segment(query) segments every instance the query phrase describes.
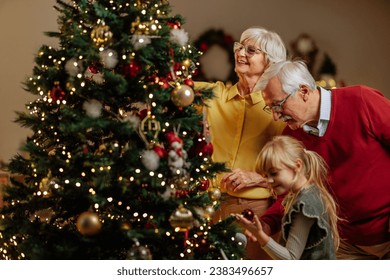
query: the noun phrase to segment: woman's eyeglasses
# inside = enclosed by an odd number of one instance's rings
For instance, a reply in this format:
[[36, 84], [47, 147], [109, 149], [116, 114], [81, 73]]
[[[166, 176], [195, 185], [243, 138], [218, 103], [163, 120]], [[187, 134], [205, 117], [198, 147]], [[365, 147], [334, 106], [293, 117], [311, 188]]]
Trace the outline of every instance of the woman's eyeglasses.
[[239, 52], [244, 49], [245, 49], [246, 56], [251, 57], [255, 55], [255, 54], [259, 54], [261, 52], [265, 53], [265, 52], [258, 48], [252, 45], [244, 45], [238, 42], [236, 42], [234, 43], [234, 47], [233, 49], [235, 53], [238, 52]]

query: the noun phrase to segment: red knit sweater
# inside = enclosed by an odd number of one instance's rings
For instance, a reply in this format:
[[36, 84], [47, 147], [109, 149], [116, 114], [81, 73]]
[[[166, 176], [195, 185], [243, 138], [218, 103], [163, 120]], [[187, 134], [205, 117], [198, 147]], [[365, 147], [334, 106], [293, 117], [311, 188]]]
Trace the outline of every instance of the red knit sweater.
[[[307, 149], [315, 151], [321, 155], [329, 165], [330, 173], [330, 191], [334, 196], [339, 206], [339, 216], [346, 220], [339, 223], [340, 237], [350, 243], [357, 245], [373, 245], [383, 243], [390, 240], [389, 224], [390, 210], [390, 100], [386, 99], [381, 93], [374, 89], [363, 86], [351, 86], [332, 90], [332, 103], [330, 121], [324, 137], [313, 136], [300, 129], [293, 131], [287, 126], [283, 134], [290, 135], [304, 142]], [[281, 210], [277, 202], [262, 218], [275, 228], [277, 216], [276, 212]]]

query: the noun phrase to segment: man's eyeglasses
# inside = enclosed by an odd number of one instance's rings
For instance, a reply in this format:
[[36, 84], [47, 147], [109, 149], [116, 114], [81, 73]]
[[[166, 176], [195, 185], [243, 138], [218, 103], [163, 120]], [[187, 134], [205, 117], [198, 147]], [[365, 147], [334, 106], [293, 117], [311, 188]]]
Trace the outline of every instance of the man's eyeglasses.
[[273, 104], [272, 107], [265, 105], [263, 108], [264, 111], [271, 114], [273, 110], [273, 112], [281, 113], [283, 110], [283, 105], [292, 94], [293, 93], [290, 93], [281, 101], [277, 104]]
[[234, 49], [233, 47], [234, 53], [239, 52], [244, 49], [245, 49], [246, 56], [251, 57], [258, 53], [263, 52], [262, 50], [252, 45], [246, 45], [246, 46], [238, 42], [235, 42], [234, 45]]

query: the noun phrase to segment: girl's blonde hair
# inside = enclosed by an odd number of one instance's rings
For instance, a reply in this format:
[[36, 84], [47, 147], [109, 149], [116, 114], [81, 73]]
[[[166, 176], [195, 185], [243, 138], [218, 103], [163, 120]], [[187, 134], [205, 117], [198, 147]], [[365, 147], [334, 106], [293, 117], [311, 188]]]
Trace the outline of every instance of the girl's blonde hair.
[[340, 240], [337, 227], [338, 216], [337, 215], [337, 206], [335, 201], [328, 191], [328, 182], [327, 178], [328, 174], [328, 167], [325, 161], [320, 155], [313, 151], [306, 150], [302, 142], [288, 136], [275, 136], [272, 140], [265, 144], [258, 156], [256, 164], [256, 172], [264, 176], [273, 168], [284, 166], [288, 168], [295, 169], [297, 160], [300, 159], [303, 163], [302, 169], [301, 171], [308, 181], [308, 186], [317, 186], [320, 192], [321, 197], [325, 204], [325, 212], [328, 213], [330, 226], [332, 232], [335, 249], [337, 250]]

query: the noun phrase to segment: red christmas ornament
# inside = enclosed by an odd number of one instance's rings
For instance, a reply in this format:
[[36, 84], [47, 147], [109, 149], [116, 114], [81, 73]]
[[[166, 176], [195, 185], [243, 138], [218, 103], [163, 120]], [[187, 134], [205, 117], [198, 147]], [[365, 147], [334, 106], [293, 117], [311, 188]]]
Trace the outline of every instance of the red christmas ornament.
[[91, 73], [95, 74], [99, 73], [98, 67], [97, 67], [93, 65], [91, 66], [89, 66], [88, 69]]
[[193, 87], [194, 85], [194, 81], [191, 79], [186, 79], [184, 80], [184, 84], [186, 84], [188, 86]]
[[55, 85], [57, 86], [54, 86], [50, 93], [50, 97], [54, 102], [63, 100], [65, 96], [65, 92], [63, 91], [59, 85]]
[[163, 147], [159, 146], [154, 146], [153, 149], [156, 154], [161, 158], [165, 157], [166, 155], [167, 157], [167, 152]]
[[173, 29], [180, 29], [180, 22], [168, 22], [167, 25], [171, 27]]
[[188, 197], [189, 193], [189, 191], [187, 190], [176, 190], [175, 194], [176, 198], [183, 198]]
[[183, 141], [176, 133], [171, 131], [172, 132], [168, 132], [166, 133], [166, 137], [167, 139], [169, 144], [171, 144], [175, 142], [183, 143]]
[[199, 186], [199, 189], [202, 191], [207, 191], [207, 190], [209, 187], [210, 183], [208, 179], [207, 179], [203, 181], [202, 182]]
[[212, 144], [207, 142], [203, 136], [197, 136], [199, 137], [195, 140], [193, 141], [195, 142], [193, 146], [191, 148], [189, 152], [189, 155], [192, 157], [199, 156], [200, 154], [203, 156], [212, 156], [213, 152], [213, 146]]
[[168, 79], [166, 78], [154, 76], [152, 81], [151, 84], [157, 84], [162, 88], [166, 89], [170, 88], [170, 86], [168, 82]]
[[146, 109], [142, 109], [144, 110], [138, 111], [137, 116], [142, 120], [147, 116], [148, 110]]
[[253, 221], [254, 216], [254, 212], [250, 209], [246, 209], [244, 210], [243, 210], [241, 214], [247, 219], [250, 221]]
[[173, 65], [174, 72], [175, 71], [180, 71], [181, 69], [181, 64], [179, 62], [175, 62]]
[[141, 71], [141, 67], [139, 63], [135, 60], [132, 60], [130, 64], [123, 65], [122, 68], [122, 72], [124, 76], [132, 78], [136, 77], [140, 72]]
[[198, 155], [199, 155], [201, 152], [203, 156], [211, 156], [213, 153], [213, 145], [210, 143], [206, 143], [208, 142], [204, 139], [202, 139], [197, 146], [196, 150]]
[[203, 155], [211, 156], [213, 153], [213, 145], [211, 143], [207, 143], [206, 141], [206, 143], [203, 147], [201, 151], [202, 151]]

